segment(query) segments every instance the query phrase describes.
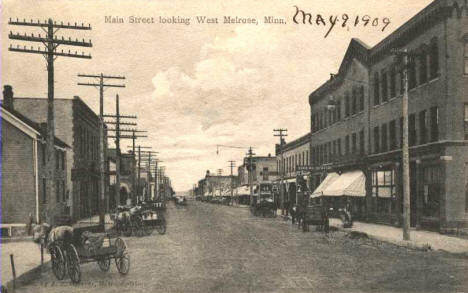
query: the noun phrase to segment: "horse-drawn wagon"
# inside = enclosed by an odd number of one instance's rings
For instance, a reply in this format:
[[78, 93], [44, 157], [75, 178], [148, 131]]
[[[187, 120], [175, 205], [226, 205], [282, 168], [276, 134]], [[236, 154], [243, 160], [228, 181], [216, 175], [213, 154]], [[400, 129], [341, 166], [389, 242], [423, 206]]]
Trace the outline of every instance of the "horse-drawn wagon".
[[309, 225], [316, 225], [318, 229], [325, 232], [329, 232], [329, 220], [327, 211], [325, 207], [321, 204], [311, 204], [303, 209], [302, 221], [302, 225], [303, 231], [309, 231]]
[[117, 269], [120, 274], [125, 275], [129, 272], [130, 264], [130, 257], [127, 251], [127, 246], [124, 240], [120, 238], [112, 239], [110, 235], [106, 233], [91, 233], [82, 228], [74, 228], [71, 241], [58, 240], [53, 242], [48, 245], [48, 249], [51, 256], [52, 270], [58, 280], [64, 279], [67, 273], [73, 283], [79, 283], [81, 280], [81, 272], [80, 265], [85, 263], [96, 262], [102, 271], [109, 271], [111, 260], [114, 260]]

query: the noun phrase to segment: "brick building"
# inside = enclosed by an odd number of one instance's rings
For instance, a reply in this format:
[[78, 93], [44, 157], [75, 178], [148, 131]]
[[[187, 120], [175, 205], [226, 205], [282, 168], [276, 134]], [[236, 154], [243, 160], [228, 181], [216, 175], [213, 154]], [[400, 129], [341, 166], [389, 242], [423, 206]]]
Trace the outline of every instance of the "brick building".
[[67, 176], [66, 172], [67, 160], [66, 152], [69, 150], [69, 146], [59, 139], [55, 138], [55, 154], [56, 158], [55, 177], [55, 195], [46, 194], [46, 146], [45, 142], [46, 132], [46, 125], [41, 125], [32, 121], [14, 109], [13, 93], [10, 86], [5, 86], [4, 97], [0, 115], [2, 128], [1, 138], [2, 160], [2, 224], [23, 224], [28, 222], [30, 215], [36, 222], [45, 221], [51, 222], [51, 217], [58, 216], [64, 216], [67, 212], [68, 191], [66, 187]]
[[[276, 184], [280, 186], [280, 172], [283, 172], [284, 177], [283, 190], [285, 197], [285, 202], [297, 203], [296, 190], [296, 184], [297, 176], [303, 176], [302, 173], [297, 171], [297, 166], [303, 166], [310, 165], [310, 144], [311, 134], [309, 133], [301, 137], [288, 143], [284, 143], [281, 147], [278, 143], [276, 146], [276, 166], [278, 173]], [[277, 196], [279, 195], [279, 190]]]
[[[121, 202], [120, 204], [126, 204], [127, 199], [131, 198], [131, 195], [135, 192], [136, 197], [136, 186], [137, 182], [136, 167], [136, 161], [134, 155], [129, 153], [121, 153], [120, 160], [120, 188], [121, 194], [120, 198]], [[115, 163], [117, 158], [116, 157], [116, 149], [108, 149], [108, 160], [109, 160]], [[109, 196], [111, 205], [111, 207], [115, 207], [115, 196], [114, 192], [110, 192]], [[115, 186], [111, 186], [111, 189], [114, 190]], [[115, 177], [115, 167], [113, 171]]]
[[468, 226], [468, 95], [468, 9], [465, 1], [448, 1], [436, 0], [371, 49], [355, 38], [351, 41], [337, 74], [308, 96], [311, 109], [311, 142], [312, 164], [323, 169], [314, 173], [314, 188], [329, 175], [362, 172], [365, 179], [365, 186], [358, 186], [365, 194], [365, 200], [359, 202], [359, 212], [369, 220], [399, 225], [401, 221], [402, 203], [401, 149], [402, 135], [402, 96], [403, 92], [402, 69], [390, 49], [404, 48], [415, 55], [410, 60], [408, 71], [409, 95], [409, 123], [411, 202], [411, 226], [435, 229], [442, 232]]
[[[67, 154], [67, 189], [70, 190], [71, 200], [71, 215], [74, 220], [87, 217], [98, 214], [99, 208], [99, 180], [100, 176], [99, 167], [99, 117], [76, 95], [73, 99], [65, 99], [55, 98], [54, 100], [56, 131], [56, 136], [62, 140], [72, 148]], [[47, 112], [47, 99], [39, 98], [15, 98], [15, 109], [32, 120], [40, 123], [46, 122]]]

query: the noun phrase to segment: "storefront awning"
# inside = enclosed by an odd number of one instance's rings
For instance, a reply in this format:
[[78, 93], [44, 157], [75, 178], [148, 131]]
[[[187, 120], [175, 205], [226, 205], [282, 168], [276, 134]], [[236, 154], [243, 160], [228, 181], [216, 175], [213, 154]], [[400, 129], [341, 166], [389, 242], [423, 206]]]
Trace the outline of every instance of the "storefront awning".
[[365, 189], [365, 177], [362, 171], [356, 170], [357, 171], [346, 172], [340, 175], [336, 173], [332, 173], [328, 174], [326, 178], [312, 194], [311, 197], [328, 196], [335, 197], [342, 196], [365, 197], [366, 194]]

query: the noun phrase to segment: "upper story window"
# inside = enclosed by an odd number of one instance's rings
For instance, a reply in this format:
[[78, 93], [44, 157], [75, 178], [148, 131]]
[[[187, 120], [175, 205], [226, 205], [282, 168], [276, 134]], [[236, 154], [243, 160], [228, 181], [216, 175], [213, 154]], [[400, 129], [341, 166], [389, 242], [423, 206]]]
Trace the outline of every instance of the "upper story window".
[[464, 46], [464, 74], [468, 75], [468, 39], [465, 39]]
[[349, 154], [350, 150], [350, 139], [348, 134], [345, 138], [345, 154]]
[[358, 134], [354, 133], [352, 135], [352, 153], [357, 153], [357, 135]]
[[388, 147], [387, 136], [387, 124], [382, 124], [381, 129], [381, 149], [383, 152], [387, 151]]
[[439, 51], [438, 46], [437, 39], [435, 39], [431, 42], [429, 55], [430, 65], [430, 78], [433, 79], [437, 77], [439, 72]]
[[419, 113], [419, 121], [420, 139], [420, 144], [428, 143], [427, 142], [427, 117], [426, 110], [424, 110]]
[[396, 132], [396, 122], [395, 120], [391, 120], [389, 124], [389, 134], [390, 150], [392, 150], [396, 149], [397, 145]]
[[[438, 134], [438, 123], [439, 125], [438, 118], [438, 108], [435, 106], [430, 108], [430, 119], [431, 137], [431, 141], [436, 141], [439, 139]], [[467, 109], [466, 104], [465, 107], [465, 120], [466, 122]]]
[[467, 140], [468, 140], [468, 105], [466, 102], [464, 105], [464, 130], [465, 128], [464, 139]]
[[408, 71], [407, 69], [408, 77], [408, 85], [409, 89], [411, 89], [415, 88], [417, 84], [416, 75], [416, 64], [414, 58], [409, 58], [410, 60], [408, 64]]
[[352, 91], [352, 95], [351, 110], [351, 114], [353, 115], [357, 113], [357, 92], [356, 88], [353, 87]]
[[340, 98], [337, 102], [336, 108], [335, 109], [336, 113], [336, 117], [337, 121], [340, 121], [341, 119], [341, 100]]
[[396, 96], [396, 70], [394, 66], [392, 66], [390, 70], [390, 97], [392, 98]]
[[382, 88], [382, 102], [386, 102], [388, 99], [388, 89], [387, 74], [386, 72], [382, 72], [381, 76]]
[[359, 111], [364, 111], [364, 86], [361, 86], [359, 89]]
[[346, 93], [345, 98], [345, 117], [349, 117], [350, 115], [350, 98], [348, 93]]
[[380, 104], [380, 87], [379, 76], [378, 72], [375, 72], [374, 75], [374, 105], [376, 105]]
[[379, 127], [377, 126], [375, 127], [374, 128], [374, 153], [379, 153], [380, 151], [380, 136]]
[[428, 81], [427, 68], [427, 54], [425, 50], [424, 50], [420, 53], [419, 58], [419, 80], [420, 84], [423, 84], [427, 82]]
[[416, 118], [415, 114], [411, 114], [409, 115], [408, 126], [408, 131], [409, 137], [408, 135], [409, 142], [409, 146], [413, 146], [416, 145], [417, 141], [416, 124]]
[[365, 150], [365, 143], [364, 130], [361, 130], [359, 133], [359, 149], [361, 154], [364, 154]]

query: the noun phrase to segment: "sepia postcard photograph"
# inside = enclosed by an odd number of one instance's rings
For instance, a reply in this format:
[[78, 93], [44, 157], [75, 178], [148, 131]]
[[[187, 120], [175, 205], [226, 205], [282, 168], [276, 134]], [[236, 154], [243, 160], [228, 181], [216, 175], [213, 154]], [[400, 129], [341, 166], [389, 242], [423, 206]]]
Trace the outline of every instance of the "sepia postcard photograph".
[[0, 0], [1, 19], [0, 124], [0, 208], [1, 293], [122, 292], [215, 293], [468, 292], [468, 0], [191, 0]]

